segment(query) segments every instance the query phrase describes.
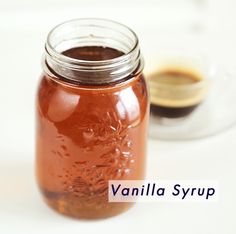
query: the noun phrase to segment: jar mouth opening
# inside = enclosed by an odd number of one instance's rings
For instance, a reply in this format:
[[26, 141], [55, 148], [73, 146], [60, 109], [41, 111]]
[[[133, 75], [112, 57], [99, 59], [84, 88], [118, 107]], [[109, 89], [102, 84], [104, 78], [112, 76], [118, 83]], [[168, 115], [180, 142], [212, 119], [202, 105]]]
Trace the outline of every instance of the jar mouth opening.
[[[133, 53], [138, 49], [139, 45], [138, 37], [134, 31], [128, 27], [121, 23], [111, 20], [100, 18], [77, 18], [79, 19], [74, 19], [63, 22], [54, 27], [48, 34], [45, 47], [46, 53], [55, 58], [57, 58], [66, 63], [72, 64], [76, 64], [85, 65], [89, 64], [93, 66], [101, 66], [107, 64], [115, 64], [121, 61], [125, 61], [129, 60]], [[58, 45], [53, 45], [52, 41], [55, 33], [64, 27], [74, 23], [79, 23], [77, 30], [81, 28], [89, 27], [93, 27], [103, 29], [108, 29], [112, 31], [116, 29], [110, 27], [114, 26], [124, 30], [130, 34], [129, 36], [124, 35], [127, 39], [131, 39], [133, 44], [126, 52], [120, 51], [124, 53], [117, 57], [109, 59], [99, 60], [90, 60], [73, 58], [63, 54], [64, 51], [71, 48], [83, 46], [84, 45], [79, 45], [79, 41], [80, 37], [78, 37], [78, 45], [71, 46], [63, 50], [57, 49]], [[93, 42], [87, 44], [85, 45], [94, 46]], [[113, 48], [113, 45], [107, 45], [107, 47]], [[90, 34], [91, 38], [96, 36]], [[111, 26], [105, 26], [109, 24]]]
[[[79, 19], [74, 19], [60, 24], [53, 28], [49, 33], [45, 47], [45, 57], [43, 65], [46, 72], [55, 78], [67, 80], [68, 82], [92, 84], [102, 84], [121, 81], [131, 76], [135, 76], [143, 70], [143, 60], [140, 52], [138, 39], [134, 31], [124, 25], [111, 20], [109, 20], [98, 18], [83, 18]], [[70, 57], [62, 53], [72, 49], [80, 47], [103, 47], [104, 49], [109, 48], [121, 53], [114, 57], [102, 60], [89, 60], [78, 58]]]

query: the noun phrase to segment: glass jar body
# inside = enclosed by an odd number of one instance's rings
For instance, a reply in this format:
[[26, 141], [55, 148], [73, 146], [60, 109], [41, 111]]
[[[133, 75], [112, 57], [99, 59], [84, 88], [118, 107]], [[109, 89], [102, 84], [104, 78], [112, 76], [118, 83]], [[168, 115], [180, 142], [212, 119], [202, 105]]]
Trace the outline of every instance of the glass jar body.
[[148, 97], [146, 84], [143, 75], [139, 74], [116, 84], [83, 86], [71, 84], [44, 73], [41, 78], [38, 90], [36, 105], [36, 120], [37, 124], [36, 135], [36, 168], [38, 185], [47, 203], [60, 213], [79, 218], [103, 218], [116, 215], [128, 209], [133, 204], [129, 203], [108, 203], [108, 180], [140, 180], [144, 178], [145, 170], [147, 129], [149, 113]]

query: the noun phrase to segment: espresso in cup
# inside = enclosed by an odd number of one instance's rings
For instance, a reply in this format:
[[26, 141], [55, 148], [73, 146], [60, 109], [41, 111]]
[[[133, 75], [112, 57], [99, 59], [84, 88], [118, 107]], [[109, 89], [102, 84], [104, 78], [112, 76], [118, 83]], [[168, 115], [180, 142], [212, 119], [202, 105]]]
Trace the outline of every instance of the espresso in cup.
[[167, 67], [156, 72], [150, 75], [148, 78], [151, 100], [151, 104], [150, 109], [152, 116], [171, 118], [181, 118], [187, 116], [194, 111], [199, 104], [203, 101], [207, 92], [208, 83], [203, 75], [194, 70], [188, 68], [171, 66], [173, 67]]

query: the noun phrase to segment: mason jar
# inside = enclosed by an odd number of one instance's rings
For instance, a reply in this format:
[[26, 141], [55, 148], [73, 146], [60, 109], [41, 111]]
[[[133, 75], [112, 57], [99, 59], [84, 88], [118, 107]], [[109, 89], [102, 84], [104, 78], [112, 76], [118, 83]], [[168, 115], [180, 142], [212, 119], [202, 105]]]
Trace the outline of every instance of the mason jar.
[[132, 30], [121, 24], [112, 21], [101, 19], [76, 19], [61, 24], [52, 29], [47, 38], [43, 60], [43, 71], [38, 88], [36, 103], [36, 170], [38, 186], [47, 204], [60, 213], [70, 216], [87, 219], [108, 217], [116, 215], [128, 209], [133, 203], [109, 203], [108, 198], [108, 180], [140, 180], [144, 178], [146, 157], [147, 128], [149, 115], [149, 108], [146, 82], [142, 73], [143, 69], [143, 60], [141, 55], [137, 36]]

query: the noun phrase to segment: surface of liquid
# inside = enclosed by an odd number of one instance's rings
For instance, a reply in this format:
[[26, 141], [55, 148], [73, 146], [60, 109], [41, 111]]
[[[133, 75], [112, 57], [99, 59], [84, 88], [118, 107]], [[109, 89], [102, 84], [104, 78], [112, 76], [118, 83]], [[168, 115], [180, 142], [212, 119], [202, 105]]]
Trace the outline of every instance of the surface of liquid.
[[[120, 214], [132, 205], [128, 203], [108, 203], [108, 180], [143, 179], [145, 170], [145, 158], [148, 116], [148, 103], [146, 86], [144, 78], [140, 75], [122, 83], [112, 86], [106, 85], [90, 87], [86, 86], [65, 84], [54, 80], [47, 75], [43, 75], [38, 91], [37, 104], [36, 164], [38, 184], [47, 203], [60, 213], [79, 218], [102, 218]], [[64, 52], [65, 55], [76, 58], [94, 60], [108, 59], [120, 56], [121, 52], [112, 49], [93, 47], [89, 48], [77, 48]]]
[[161, 84], [165, 84], [173, 86], [184, 85], [185, 85], [191, 84], [196, 83], [203, 79], [201, 77], [196, 75], [189, 72], [185, 72], [176, 70], [166, 70], [155, 75], [155, 78], [153, 77], [157, 83]]
[[108, 47], [94, 46], [85, 46], [83, 47], [78, 47], [72, 48], [63, 52], [62, 54], [72, 58], [77, 59], [89, 61], [100, 61], [112, 59], [119, 57], [125, 53], [122, 52]]

